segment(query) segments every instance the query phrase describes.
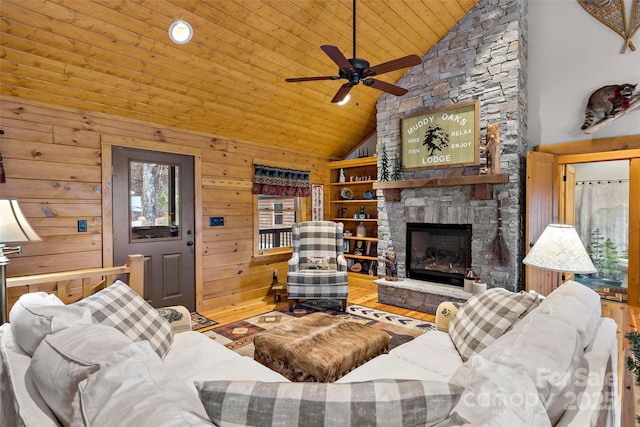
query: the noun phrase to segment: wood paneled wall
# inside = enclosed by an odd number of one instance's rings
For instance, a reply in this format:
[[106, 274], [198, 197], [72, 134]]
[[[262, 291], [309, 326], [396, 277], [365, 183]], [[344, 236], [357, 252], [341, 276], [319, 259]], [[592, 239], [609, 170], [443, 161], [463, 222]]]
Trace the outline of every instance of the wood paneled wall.
[[[327, 159], [304, 155], [246, 141], [223, 139], [210, 135], [161, 126], [137, 120], [84, 111], [6, 96], [0, 102], [0, 145], [7, 182], [0, 185], [0, 196], [17, 198], [23, 211], [44, 242], [24, 244], [22, 254], [12, 256], [7, 271], [9, 277], [104, 266], [109, 263], [111, 255], [108, 249], [103, 252], [103, 242], [111, 242], [110, 227], [102, 225], [111, 220], [109, 212], [102, 213], [102, 174], [107, 168], [102, 167], [102, 146], [118, 145], [176, 152], [176, 146], [201, 153], [201, 213], [201, 247], [197, 248], [202, 267], [197, 292], [202, 301], [195, 302], [200, 309], [209, 309], [268, 294], [274, 269], [279, 269], [282, 282], [286, 271], [287, 255], [254, 259], [252, 244], [254, 206], [251, 185], [253, 174], [253, 163], [283, 165], [311, 171], [311, 182], [328, 185]], [[225, 216], [225, 225], [221, 227], [208, 227], [208, 216]], [[77, 232], [78, 219], [88, 219], [88, 233]], [[20, 292], [9, 292], [10, 304]]]

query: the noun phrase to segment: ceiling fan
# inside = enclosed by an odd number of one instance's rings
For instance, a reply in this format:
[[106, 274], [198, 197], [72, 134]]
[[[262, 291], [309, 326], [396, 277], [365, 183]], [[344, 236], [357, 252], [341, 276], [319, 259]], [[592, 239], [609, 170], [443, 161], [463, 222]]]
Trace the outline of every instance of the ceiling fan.
[[337, 76], [326, 76], [291, 78], [284, 79], [287, 82], [300, 82], [326, 80], [339, 80], [343, 79], [348, 80], [339, 89], [333, 98], [331, 102], [336, 103], [342, 101], [348, 94], [352, 88], [361, 82], [365, 85], [398, 96], [406, 94], [409, 90], [390, 83], [372, 78], [374, 76], [420, 64], [421, 60], [419, 56], [415, 55], [410, 55], [376, 65], [371, 67], [367, 60], [356, 57], [356, 0], [353, 0], [353, 58], [347, 59], [338, 47], [330, 45], [322, 45], [321, 50], [326, 54], [337, 64], [339, 68]]

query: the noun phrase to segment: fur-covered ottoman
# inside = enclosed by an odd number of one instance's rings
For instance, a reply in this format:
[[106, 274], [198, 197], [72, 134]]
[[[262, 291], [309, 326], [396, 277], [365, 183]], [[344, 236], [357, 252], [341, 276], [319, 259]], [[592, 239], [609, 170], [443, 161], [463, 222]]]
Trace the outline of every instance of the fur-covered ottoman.
[[324, 313], [314, 313], [308, 316], [288, 322], [255, 335], [254, 340], [255, 349], [254, 359], [259, 362], [293, 381], [324, 382], [332, 382], [374, 357], [389, 351], [389, 335], [383, 331], [360, 324], [338, 316], [334, 316]]

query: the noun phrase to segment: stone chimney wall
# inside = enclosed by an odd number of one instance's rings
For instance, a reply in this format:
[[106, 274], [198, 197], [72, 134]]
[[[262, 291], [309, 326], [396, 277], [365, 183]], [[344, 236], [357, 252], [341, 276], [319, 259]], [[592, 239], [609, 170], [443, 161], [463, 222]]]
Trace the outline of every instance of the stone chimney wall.
[[[527, 2], [522, 0], [481, 0], [471, 12], [465, 17], [422, 58], [423, 63], [408, 71], [397, 83], [410, 91], [402, 97], [383, 95], [377, 103], [377, 151], [379, 158], [384, 146], [391, 166], [399, 154], [401, 117], [425, 110], [430, 110], [480, 99], [480, 141], [483, 145], [487, 124], [498, 123], [500, 128], [501, 162], [502, 173], [509, 174], [509, 184], [494, 185], [492, 200], [474, 200], [472, 186], [402, 189], [400, 202], [385, 201], [383, 190], [377, 190], [379, 255], [382, 259], [390, 249], [396, 251], [399, 277], [405, 277], [406, 222], [472, 224], [472, 268], [490, 287], [497, 286], [513, 290], [523, 288], [524, 278], [522, 269], [525, 201], [524, 190], [524, 167], [527, 147], [526, 140], [527, 106]], [[453, 168], [411, 170], [402, 172], [402, 180], [440, 177], [457, 174], [479, 174], [485, 160], [481, 154], [481, 165]], [[502, 234], [511, 254], [509, 265], [499, 266], [492, 250], [492, 243], [497, 234], [497, 196], [502, 200]], [[384, 276], [384, 268], [381, 262], [378, 273]]]

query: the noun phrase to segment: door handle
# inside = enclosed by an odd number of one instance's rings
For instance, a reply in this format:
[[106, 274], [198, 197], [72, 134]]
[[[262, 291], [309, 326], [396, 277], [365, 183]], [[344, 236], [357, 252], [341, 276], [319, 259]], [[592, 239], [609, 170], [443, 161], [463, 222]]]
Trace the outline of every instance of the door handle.
[[193, 246], [194, 244], [194, 242], [192, 241], [188, 241], [186, 242], [187, 246]]

